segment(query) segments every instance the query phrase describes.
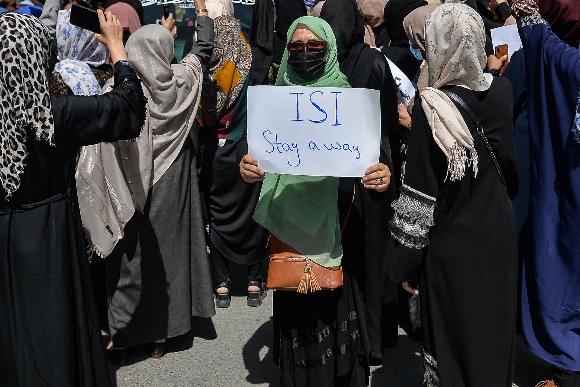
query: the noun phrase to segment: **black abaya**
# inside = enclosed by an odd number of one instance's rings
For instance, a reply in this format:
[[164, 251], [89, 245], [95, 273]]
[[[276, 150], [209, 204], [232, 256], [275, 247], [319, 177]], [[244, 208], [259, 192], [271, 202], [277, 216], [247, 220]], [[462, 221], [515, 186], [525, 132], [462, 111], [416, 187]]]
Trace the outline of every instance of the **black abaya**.
[[[28, 155], [24, 172], [21, 176], [21, 186], [8, 201], [4, 200], [6, 194], [0, 187], [0, 285], [0, 381], [3, 386], [109, 386], [110, 382], [89, 273], [86, 250], [76, 195], [74, 176], [78, 146], [100, 142], [134, 138], [138, 135], [145, 118], [145, 103], [133, 69], [120, 68], [115, 75], [116, 85], [111, 93], [92, 97], [68, 96], [53, 96], [52, 101], [57, 146], [53, 147], [30, 136], [27, 142]], [[119, 79], [131, 80], [124, 86], [119, 86]]]
[[268, 75], [274, 54], [274, 43], [276, 38], [274, 30], [274, 3], [270, 0], [256, 0], [253, 7], [252, 26], [250, 39], [250, 43], [252, 50], [252, 63], [250, 73], [252, 81], [252, 85], [268, 85]]
[[[239, 165], [248, 148], [246, 139], [237, 141], [227, 140], [220, 147], [218, 138], [208, 129], [204, 136], [201, 135], [203, 147], [200, 184], [210, 216], [210, 239], [214, 248], [219, 251], [219, 255], [235, 263], [248, 266], [261, 263], [267, 253], [267, 231], [257, 223], [252, 218], [260, 194], [261, 183], [247, 184], [240, 178]], [[219, 282], [215, 277], [214, 282]]]
[[[351, 197], [355, 185], [359, 195], [353, 206], [353, 213], [358, 214], [348, 221], [355, 224], [359, 235], [350, 239], [347, 234], [343, 239], [349, 239], [344, 248], [351, 248], [352, 253], [364, 259], [358, 263], [364, 269], [357, 271], [357, 281], [363, 292], [363, 299], [365, 306], [365, 317], [371, 349], [370, 354], [373, 358], [382, 358], [382, 346], [397, 341], [398, 335], [396, 292], [396, 285], [383, 277], [382, 270], [387, 244], [390, 237], [384, 220], [392, 217], [391, 202], [395, 199], [396, 189], [393, 178], [386, 192], [380, 193], [368, 190], [361, 185], [360, 179], [342, 178], [340, 184], [342, 196]], [[375, 89], [380, 91], [381, 105], [381, 149], [380, 162], [388, 166], [392, 174], [393, 168], [391, 160], [390, 132], [399, 130], [397, 104], [397, 88], [385, 57], [378, 51], [363, 43], [364, 37], [364, 23], [354, 0], [327, 0], [322, 9], [320, 17], [329, 23], [336, 37], [341, 71], [347, 76], [349, 83], [352, 87]], [[388, 293], [393, 297], [384, 297]]]
[[512, 90], [508, 79], [495, 78], [489, 91], [477, 92], [455, 85], [450, 89], [464, 100], [473, 110], [483, 127], [500, 165], [507, 184], [503, 186], [489, 153], [469, 117], [463, 110], [459, 109], [473, 136], [479, 161], [477, 178], [470, 169], [461, 180], [452, 182], [447, 178], [447, 158], [435, 142], [421, 104], [415, 104], [412, 129], [409, 138], [405, 178], [403, 188], [407, 195], [400, 214], [426, 211], [426, 201], [435, 203], [433, 223], [428, 233], [428, 245], [423, 249], [414, 249], [406, 246], [418, 236], [409, 230], [423, 223], [403, 220], [404, 229], [394, 226], [393, 230], [399, 242], [391, 241], [389, 257], [395, 257], [397, 262], [415, 262], [418, 266], [392, 276], [401, 281], [411, 281], [422, 265], [419, 287], [426, 378], [428, 387], [511, 387], [513, 376], [517, 283], [517, 243], [515, 217], [511, 201], [518, 193], [519, 181], [512, 123]]

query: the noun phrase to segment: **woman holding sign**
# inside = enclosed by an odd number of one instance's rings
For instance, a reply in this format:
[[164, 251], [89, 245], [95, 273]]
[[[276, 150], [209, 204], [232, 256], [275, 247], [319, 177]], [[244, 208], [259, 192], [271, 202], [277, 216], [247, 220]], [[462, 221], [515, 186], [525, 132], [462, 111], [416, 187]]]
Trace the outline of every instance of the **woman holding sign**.
[[[323, 290], [302, 294], [295, 291], [274, 291], [274, 360], [282, 370], [282, 386], [367, 386], [369, 371], [368, 363], [369, 344], [359, 283], [364, 276], [364, 259], [359, 252], [360, 235], [365, 229], [352, 203], [360, 201], [361, 193], [340, 194], [339, 178], [280, 175], [272, 173], [266, 175], [252, 156], [246, 155], [240, 164], [243, 180], [250, 183], [264, 181], [260, 198], [253, 218], [268, 229], [272, 236], [288, 249], [301, 253], [317, 265], [331, 269], [342, 266], [343, 274], [343, 286], [333, 291]], [[337, 57], [336, 40], [329, 25], [323, 20], [311, 17], [301, 17], [289, 28], [288, 41], [277, 80], [277, 85], [297, 85], [319, 87], [349, 87], [346, 77], [340, 72]], [[390, 172], [386, 165], [379, 163], [370, 167], [362, 179], [365, 189], [383, 192], [389, 187]]]
[[432, 11], [427, 19], [425, 30], [425, 44], [428, 66], [428, 86], [421, 90], [414, 107], [412, 128], [409, 136], [406, 169], [400, 197], [394, 204], [395, 216], [391, 223], [392, 240], [387, 260], [393, 258], [389, 265], [391, 278], [404, 282], [405, 289], [420, 296], [425, 378], [428, 387], [463, 387], [512, 386], [515, 337], [517, 279], [517, 243], [515, 217], [511, 200], [518, 194], [519, 182], [512, 124], [512, 92], [509, 80], [482, 72], [486, 64], [484, 26], [480, 17], [473, 9], [461, 4], [444, 4]]

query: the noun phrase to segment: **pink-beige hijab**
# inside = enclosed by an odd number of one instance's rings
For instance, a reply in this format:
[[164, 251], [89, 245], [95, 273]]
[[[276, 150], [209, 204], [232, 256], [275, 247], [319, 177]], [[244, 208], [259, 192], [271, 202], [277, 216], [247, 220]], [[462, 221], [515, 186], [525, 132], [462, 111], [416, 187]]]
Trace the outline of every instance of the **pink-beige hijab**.
[[476, 177], [478, 170], [478, 156], [474, 146], [474, 140], [461, 114], [455, 105], [439, 88], [454, 85], [477, 91], [489, 90], [493, 79], [492, 75], [483, 72], [486, 65], [485, 42], [485, 32], [483, 22], [478, 13], [466, 5], [449, 3], [439, 6], [431, 12], [427, 20], [425, 30], [425, 47], [429, 78], [428, 86], [420, 92], [422, 106], [433, 133], [434, 140], [448, 158], [447, 177], [452, 181], [460, 180], [465, 176], [467, 167], [471, 166]]

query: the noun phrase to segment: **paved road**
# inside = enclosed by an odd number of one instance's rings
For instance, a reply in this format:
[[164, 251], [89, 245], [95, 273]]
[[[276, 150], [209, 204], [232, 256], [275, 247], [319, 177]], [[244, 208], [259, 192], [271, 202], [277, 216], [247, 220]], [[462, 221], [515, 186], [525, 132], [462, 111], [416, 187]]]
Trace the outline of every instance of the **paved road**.
[[[147, 346], [132, 348], [129, 353], [130, 357], [129, 364], [121, 368], [111, 365], [110, 369], [116, 376], [118, 386], [198, 386], [209, 387], [278, 386], [279, 374], [272, 361], [272, 292], [270, 292], [260, 308], [251, 308], [246, 305], [246, 300], [242, 289], [237, 292], [241, 296], [233, 297], [230, 309], [217, 309], [217, 315], [212, 319], [194, 319], [194, 329], [190, 334], [168, 341], [168, 353], [160, 361], [148, 358]], [[383, 367], [373, 367], [372, 372], [371, 387], [387, 386], [392, 387], [422, 387], [420, 344], [412, 341], [402, 332], [397, 348], [387, 349]], [[518, 336], [517, 345], [515, 387], [534, 387], [537, 382], [549, 378], [549, 370], [547, 365], [529, 353], [524, 347], [522, 338]]]

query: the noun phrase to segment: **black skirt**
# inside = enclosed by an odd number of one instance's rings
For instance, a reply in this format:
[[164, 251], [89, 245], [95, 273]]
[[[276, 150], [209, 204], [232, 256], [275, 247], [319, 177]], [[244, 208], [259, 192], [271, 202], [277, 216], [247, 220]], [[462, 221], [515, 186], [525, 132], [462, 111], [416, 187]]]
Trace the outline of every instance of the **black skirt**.
[[233, 262], [243, 265], [252, 265], [261, 262], [267, 252], [267, 231], [253, 220], [253, 215], [261, 190], [261, 183], [247, 184], [241, 179], [239, 165], [248, 148], [245, 140], [234, 141], [228, 140], [220, 146], [219, 139], [211, 134], [207, 134], [202, 137], [203, 152], [200, 179], [200, 184], [208, 210], [210, 225], [210, 239], [213, 246], [218, 250], [220, 255]]
[[55, 196], [40, 203], [9, 209], [0, 207], [0, 383], [4, 386], [67, 386], [98, 387], [111, 385], [90, 281], [86, 251], [75, 193], [68, 193]]
[[273, 316], [274, 324], [274, 361], [281, 369], [281, 386], [321, 386], [367, 386], [369, 375], [367, 356], [368, 352], [368, 338], [365, 325], [362, 303], [356, 280], [348, 274], [343, 264], [344, 276], [344, 286], [334, 291], [321, 291], [304, 295], [293, 291], [275, 291]]

